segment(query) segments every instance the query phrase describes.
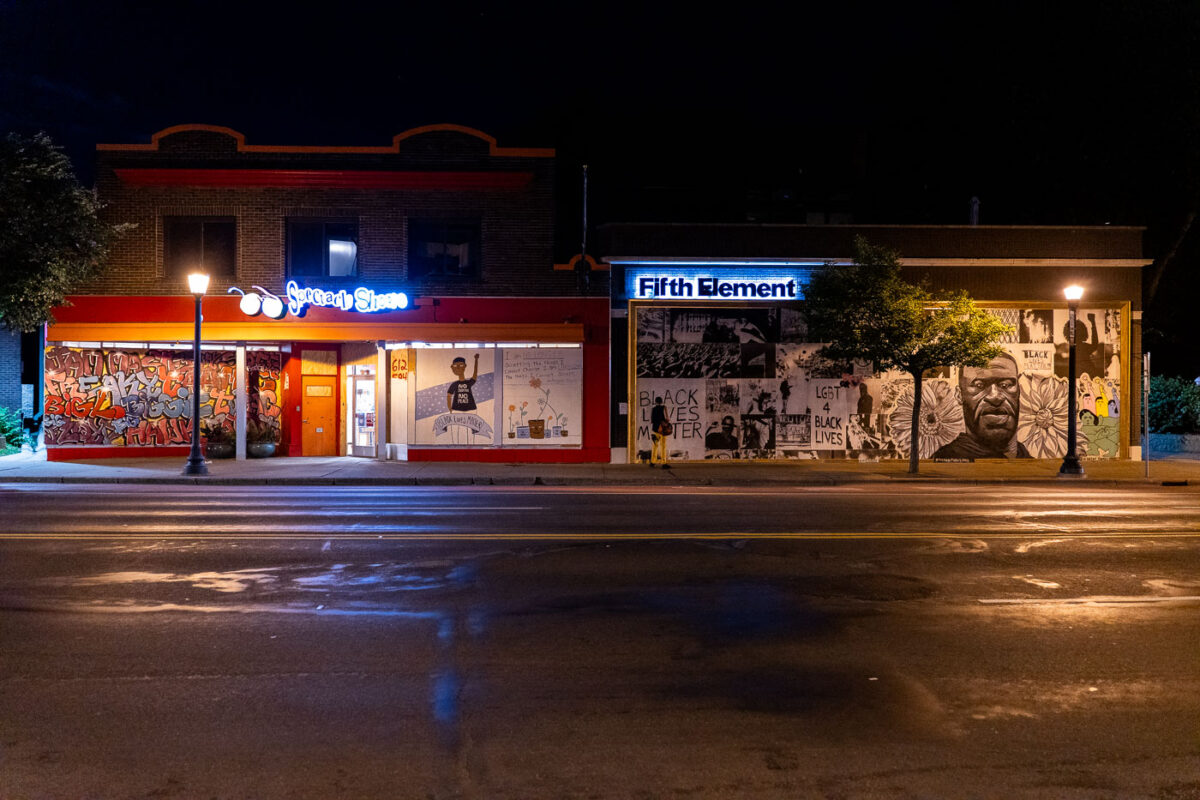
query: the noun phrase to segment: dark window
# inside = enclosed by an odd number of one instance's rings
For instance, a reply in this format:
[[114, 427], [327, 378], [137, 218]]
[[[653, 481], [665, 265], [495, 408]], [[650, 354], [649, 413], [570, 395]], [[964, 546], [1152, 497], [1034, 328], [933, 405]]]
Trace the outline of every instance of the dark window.
[[236, 272], [236, 223], [233, 217], [164, 217], [164, 256], [165, 274], [171, 278], [182, 278], [195, 271], [201, 271], [213, 276], [234, 276]]
[[408, 273], [410, 277], [479, 277], [481, 273], [480, 264], [480, 224], [478, 220], [447, 219], [413, 219], [409, 221], [408, 242]]
[[358, 222], [341, 220], [288, 219], [288, 273], [293, 276], [334, 277], [355, 276], [357, 272]]

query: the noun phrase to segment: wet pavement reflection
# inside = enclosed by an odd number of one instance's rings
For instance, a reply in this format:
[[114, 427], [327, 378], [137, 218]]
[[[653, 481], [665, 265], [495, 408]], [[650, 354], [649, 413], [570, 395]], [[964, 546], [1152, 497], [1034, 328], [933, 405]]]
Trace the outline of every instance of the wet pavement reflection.
[[[885, 796], [899, 786], [911, 796], [953, 796], [964, 780], [1005, 785], [1036, 762], [1040, 779], [1064, 765], [1083, 764], [1102, 797], [1120, 797], [1134, 779], [1105, 767], [1112, 730], [1122, 731], [1122, 758], [1166, 782], [1182, 779], [1181, 754], [1195, 754], [1181, 733], [1200, 708], [1200, 675], [1189, 643], [1199, 638], [1187, 547], [1070, 542], [1054, 541], [917, 540], [905, 542], [523, 544], [418, 554], [399, 543], [310, 542], [225, 548], [185, 542], [95, 546], [89, 554], [41, 545], [0, 561], [0, 733], [26, 787], [46, 778], [38, 752], [57, 752], [61, 774], [97, 773], [132, 797], [170, 788], [140, 783], [136, 760], [167, 771], [183, 757], [177, 726], [185, 718], [204, 763], [223, 763], [267, 740], [280, 759], [269, 785], [293, 789], [254, 796], [494, 798], [762, 797]], [[180, 796], [238, 796], [199, 767], [179, 770]], [[1127, 599], [1171, 601], [1134, 607], [1107, 602], [1123, 591]], [[126, 741], [107, 739], [112, 720], [125, 721]], [[80, 722], [79, 704], [102, 712]]]

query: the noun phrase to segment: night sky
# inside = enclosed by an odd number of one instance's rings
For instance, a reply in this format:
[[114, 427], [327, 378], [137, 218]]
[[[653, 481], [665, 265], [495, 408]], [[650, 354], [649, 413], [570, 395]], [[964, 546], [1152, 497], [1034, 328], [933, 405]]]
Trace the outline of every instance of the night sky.
[[[559, 258], [578, 252], [578, 165], [590, 164], [591, 221], [803, 221], [810, 211], [848, 213], [861, 223], [966, 223], [971, 196], [979, 196], [983, 224], [1147, 224], [1147, 255], [1159, 258], [1175, 241], [1200, 188], [1200, 4], [1197, 0], [891, 4], [728, 4], [703, 12], [700, 4], [509, 4], [470, 2], [305, 5], [207, 2], [146, 3], [0, 0], [0, 130], [47, 131], [70, 155], [87, 182], [96, 142], [147, 142], [152, 132], [180, 123], [232, 126], [256, 144], [387, 144], [395, 133], [420, 125], [450, 121], [482, 129], [507, 146], [549, 146], [559, 149]], [[1178, 250], [1149, 309], [1147, 341], [1188, 374], [1200, 374], [1200, 362], [1181, 346], [1197, 281], [1200, 231], [1193, 229]]]

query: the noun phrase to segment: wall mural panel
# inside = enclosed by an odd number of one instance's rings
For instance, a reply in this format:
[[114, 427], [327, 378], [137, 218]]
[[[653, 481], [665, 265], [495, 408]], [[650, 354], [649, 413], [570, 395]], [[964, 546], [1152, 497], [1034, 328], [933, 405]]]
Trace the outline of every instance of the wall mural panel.
[[414, 366], [415, 400], [410, 419], [411, 443], [454, 446], [575, 447], [582, 445], [582, 417], [583, 353], [581, 348], [554, 348], [510, 347], [506, 348], [445, 349], [437, 348], [416, 350]]
[[504, 420], [506, 431], [504, 443], [527, 445], [582, 445], [582, 403], [581, 396], [583, 361], [582, 348], [504, 348], [502, 353]]
[[[191, 351], [156, 349], [139, 350], [83, 348], [48, 346], [45, 351], [45, 439], [47, 446], [125, 446], [188, 445], [191, 439], [193, 363]], [[228, 351], [203, 351], [201, 361], [201, 420], [207, 424], [230, 424], [234, 413], [235, 353]], [[275, 376], [277, 381], [279, 353], [275, 353]]]
[[413, 412], [413, 443], [462, 446], [492, 445], [496, 439], [493, 427], [496, 392], [495, 349], [432, 349], [416, 351], [416, 390]]
[[[260, 424], [273, 430], [276, 441], [280, 441], [282, 413], [281, 390], [282, 354], [277, 351], [265, 351], [247, 350], [246, 355], [247, 385], [247, 420], [258, 420]], [[227, 423], [233, 425], [232, 414]]]
[[[905, 373], [875, 374], [868, 363], [832, 364], [819, 358], [820, 344], [808, 342], [804, 313], [794, 309], [671, 308], [662, 306], [636, 309], [636, 375], [632, 409], [634, 449], [639, 458], [650, 451], [649, 414], [656, 397], [662, 397], [674, 429], [668, 449], [672, 459], [907, 458], [913, 443], [913, 383]], [[914, 442], [922, 459], [1061, 458], [1067, 450], [1067, 310], [1066, 309], [986, 309], [1014, 328], [1000, 343], [1007, 353], [984, 369], [946, 368], [930, 372], [923, 382], [922, 413]], [[1117, 457], [1120, 437], [1121, 317], [1117, 309], [1082, 309], [1077, 316], [1078, 425], [1080, 454], [1094, 457]]]

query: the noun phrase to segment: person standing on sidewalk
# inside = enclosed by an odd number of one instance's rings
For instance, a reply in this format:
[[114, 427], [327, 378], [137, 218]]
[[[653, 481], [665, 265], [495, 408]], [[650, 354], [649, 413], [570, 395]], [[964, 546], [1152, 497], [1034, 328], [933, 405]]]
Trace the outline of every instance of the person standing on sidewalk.
[[652, 468], [660, 462], [663, 469], [670, 469], [667, 459], [667, 440], [672, 431], [670, 423], [667, 416], [662, 397], [656, 397], [651, 413], [651, 426], [652, 450], [650, 464]]

